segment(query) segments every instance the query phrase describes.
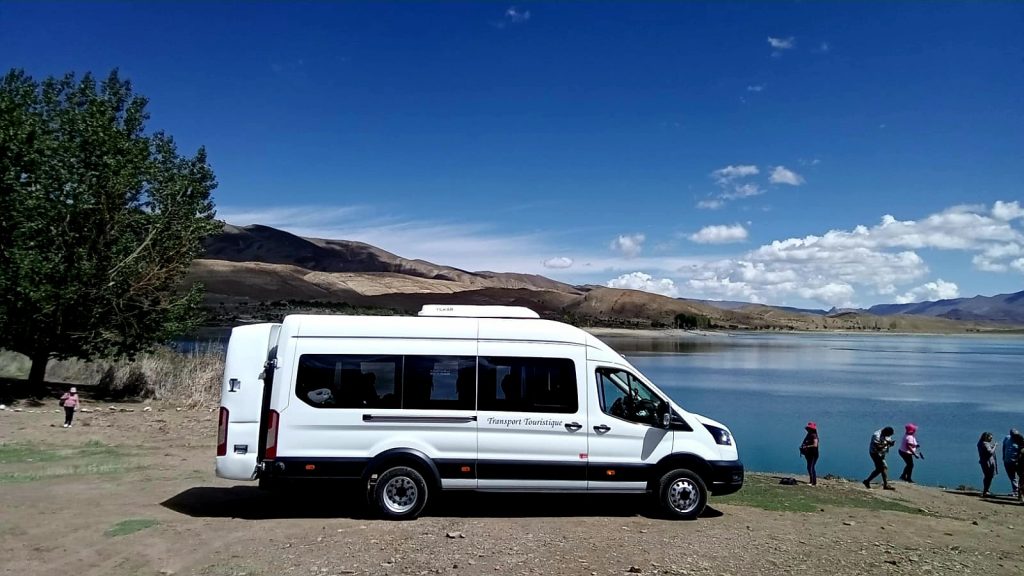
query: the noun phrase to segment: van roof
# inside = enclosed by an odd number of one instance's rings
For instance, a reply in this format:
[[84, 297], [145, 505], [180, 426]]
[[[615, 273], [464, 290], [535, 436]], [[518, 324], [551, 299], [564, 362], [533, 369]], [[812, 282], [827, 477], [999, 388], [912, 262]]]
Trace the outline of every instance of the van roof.
[[521, 318], [538, 319], [541, 317], [536, 312], [528, 308], [519, 306], [479, 305], [445, 305], [429, 304], [423, 306], [417, 315], [423, 317], [451, 317], [474, 318]]

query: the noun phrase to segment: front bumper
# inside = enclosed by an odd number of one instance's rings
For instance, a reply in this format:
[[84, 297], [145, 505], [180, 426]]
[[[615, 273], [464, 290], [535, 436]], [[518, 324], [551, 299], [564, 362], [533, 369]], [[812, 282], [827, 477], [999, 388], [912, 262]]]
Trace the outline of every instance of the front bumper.
[[741, 460], [734, 460], [730, 461], [708, 461], [711, 471], [711, 480], [709, 488], [712, 495], [719, 496], [735, 493], [742, 488], [744, 477], [744, 468]]

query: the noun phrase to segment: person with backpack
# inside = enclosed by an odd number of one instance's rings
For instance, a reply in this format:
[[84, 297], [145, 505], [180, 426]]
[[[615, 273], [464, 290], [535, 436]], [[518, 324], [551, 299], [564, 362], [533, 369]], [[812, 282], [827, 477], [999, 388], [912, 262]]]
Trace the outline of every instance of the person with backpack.
[[1020, 436], [1020, 432], [1016, 428], [1011, 428], [1008, 435], [1004, 438], [1003, 445], [1003, 457], [1004, 467], [1011, 484], [1011, 496], [1016, 497], [1020, 496], [1019, 487], [1020, 478], [1017, 473], [1020, 450], [1024, 447], [1017, 444], [1015, 437]]
[[[1016, 467], [1016, 472], [1019, 483], [1021, 478], [1024, 478], [1024, 435], [1017, 431], [1012, 437], [1017, 452]], [[1017, 497], [1019, 501], [1024, 501], [1024, 490], [1018, 489]]]
[[914, 423], [908, 423], [905, 427], [905, 434], [902, 440], [898, 453], [905, 462], [905, 467], [899, 479], [909, 483], [914, 483], [912, 476], [914, 465], [914, 458], [924, 458], [919, 449], [920, 445], [917, 440], [915, 435], [918, 428]]
[[816, 486], [816, 463], [819, 457], [819, 441], [816, 423], [812, 421], [808, 423], [805, 427], [806, 434], [799, 449], [801, 455], [806, 459], [809, 482], [810, 486]]
[[866, 488], [870, 489], [872, 480], [878, 476], [881, 476], [883, 483], [883, 489], [888, 490], [895, 490], [895, 488], [889, 484], [887, 474], [887, 465], [885, 458], [889, 449], [896, 443], [892, 438], [895, 431], [891, 426], [887, 426], [874, 432], [869, 445], [869, 454], [874, 465], [874, 469], [870, 476], [862, 482]]
[[76, 408], [80, 405], [80, 401], [76, 387], [71, 387], [69, 391], [63, 394], [60, 399], [59, 404], [64, 408], [65, 416], [64, 428], [71, 428]]

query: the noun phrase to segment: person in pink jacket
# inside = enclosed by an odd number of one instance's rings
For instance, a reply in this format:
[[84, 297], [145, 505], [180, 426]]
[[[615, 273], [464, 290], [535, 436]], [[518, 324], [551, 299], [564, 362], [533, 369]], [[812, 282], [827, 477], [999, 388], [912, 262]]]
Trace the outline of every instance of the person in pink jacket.
[[75, 411], [80, 404], [80, 400], [77, 391], [76, 387], [71, 387], [69, 391], [64, 393], [60, 399], [60, 405], [64, 408], [65, 414], [65, 421], [62, 427], [67, 428], [71, 427]]
[[914, 466], [914, 458], [922, 458], [920, 451], [920, 445], [917, 440], [915, 435], [918, 428], [915, 424], [910, 423], [905, 426], [905, 433], [898, 451], [899, 454], [905, 463], [905, 467], [900, 477], [901, 480], [910, 483], [914, 483], [912, 477]]

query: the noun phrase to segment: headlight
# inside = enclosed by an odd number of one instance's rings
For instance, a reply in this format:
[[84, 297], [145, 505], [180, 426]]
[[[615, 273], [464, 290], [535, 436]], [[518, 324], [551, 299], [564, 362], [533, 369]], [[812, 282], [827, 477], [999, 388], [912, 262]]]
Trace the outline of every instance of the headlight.
[[731, 446], [733, 443], [731, 433], [726, 429], [715, 426], [704, 424], [705, 428], [709, 431], [717, 444], [722, 445]]

